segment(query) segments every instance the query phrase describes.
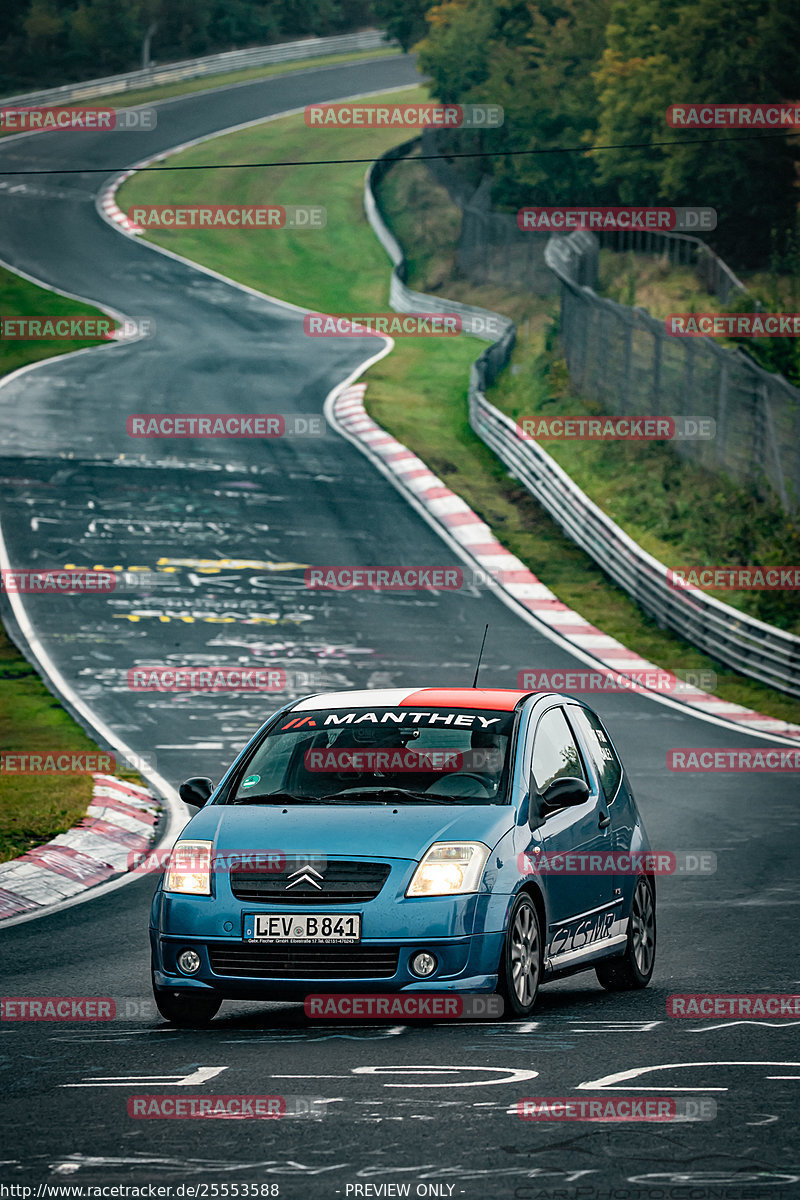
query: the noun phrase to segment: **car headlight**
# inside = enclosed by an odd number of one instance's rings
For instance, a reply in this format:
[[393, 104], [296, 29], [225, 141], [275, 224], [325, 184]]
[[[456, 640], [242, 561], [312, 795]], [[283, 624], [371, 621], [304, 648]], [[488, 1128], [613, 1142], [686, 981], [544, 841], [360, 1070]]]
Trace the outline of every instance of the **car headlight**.
[[480, 842], [439, 842], [432, 845], [421, 860], [407, 889], [406, 896], [436, 896], [468, 893], [477, 891], [482, 873], [490, 852], [490, 848]]
[[172, 851], [163, 887], [165, 891], [196, 895], [211, 895], [210, 879], [212, 842], [181, 840], [176, 843]]

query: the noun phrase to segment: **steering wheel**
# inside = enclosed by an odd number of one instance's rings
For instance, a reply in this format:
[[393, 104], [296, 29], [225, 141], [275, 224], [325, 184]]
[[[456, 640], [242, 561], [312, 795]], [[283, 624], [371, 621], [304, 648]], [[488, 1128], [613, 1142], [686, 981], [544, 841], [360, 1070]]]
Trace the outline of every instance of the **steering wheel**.
[[[466, 796], [475, 796], [479, 798], [488, 797], [491, 793], [484, 778], [474, 772], [457, 772], [443, 777], [437, 780], [426, 789], [427, 794], [452, 794]], [[453, 784], [460, 780], [470, 780], [478, 784], [482, 792], [477, 792], [469, 790], [459, 791], [458, 786], [453, 790]]]

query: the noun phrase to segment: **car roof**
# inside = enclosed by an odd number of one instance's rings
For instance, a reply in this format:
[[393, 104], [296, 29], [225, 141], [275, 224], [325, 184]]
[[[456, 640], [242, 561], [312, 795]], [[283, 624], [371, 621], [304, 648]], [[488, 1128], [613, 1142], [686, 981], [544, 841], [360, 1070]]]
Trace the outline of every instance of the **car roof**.
[[440, 687], [415, 688], [403, 688], [360, 690], [322, 693], [299, 700], [290, 711], [309, 711], [324, 708], [411, 708], [418, 707], [476, 709], [512, 712], [520, 701], [535, 693], [519, 690]]

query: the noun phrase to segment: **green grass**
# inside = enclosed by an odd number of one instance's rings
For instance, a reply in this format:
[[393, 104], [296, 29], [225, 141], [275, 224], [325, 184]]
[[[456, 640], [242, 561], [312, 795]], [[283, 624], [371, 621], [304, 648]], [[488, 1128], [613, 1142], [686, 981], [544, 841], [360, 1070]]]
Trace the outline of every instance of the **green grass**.
[[[0, 305], [3, 317], [34, 316], [70, 317], [75, 316], [106, 316], [89, 304], [64, 297], [39, 287], [13, 272], [0, 267]], [[74, 350], [103, 344], [103, 339], [68, 340], [58, 341], [27, 341], [5, 340], [0, 337], [0, 375], [5, 375], [22, 366]]]
[[[33, 753], [38, 752], [96, 752], [97, 748], [68, 715], [59, 703], [47, 690], [38, 675], [0, 629], [0, 751]], [[0, 774], [0, 861], [6, 861], [68, 829], [84, 815], [92, 795], [92, 776], [45, 776]]]
[[[456, 341], [398, 339], [395, 351], [369, 369], [367, 407], [376, 420], [411, 448], [487, 521], [504, 544], [520, 557], [563, 601], [646, 658], [670, 669], [716, 669], [719, 679], [718, 695], [788, 720], [800, 721], [800, 704], [754, 682], [732, 674], [674, 636], [658, 629], [555, 525], [469, 428], [466, 402], [468, 365], [483, 345], [467, 338]], [[362, 213], [363, 165], [343, 164], [334, 171], [325, 165], [270, 169], [269, 173], [233, 169], [206, 177], [198, 172], [134, 176], [118, 193], [119, 207], [163, 203], [325, 203], [329, 224], [323, 231], [168, 231], [150, 235], [153, 240], [260, 290], [300, 304], [333, 312], [382, 311], [388, 307], [389, 262]], [[459, 224], [445, 193], [434, 186], [420, 164], [401, 164], [388, 175], [382, 195], [391, 223], [412, 257], [411, 286], [509, 313], [518, 322], [521, 336], [516, 364], [524, 372], [529, 356], [539, 358], [545, 352], [555, 301], [522, 296], [496, 288], [478, 288], [457, 277], [452, 266], [453, 240]], [[396, 131], [308, 130], [299, 118], [288, 118], [194, 147], [175, 158], [180, 164], [247, 161], [253, 154], [304, 159], [377, 155], [400, 140]], [[560, 372], [556, 361], [535, 385], [544, 396]], [[510, 372], [502, 377], [504, 387], [520, 378]], [[397, 96], [398, 102], [418, 98], [419, 91]]]
[[[361, 199], [366, 163], [336, 166], [275, 167], [260, 169], [230, 169], [211, 172], [142, 173], [134, 176], [117, 192], [117, 203], [124, 212], [138, 205], [161, 204], [295, 204], [323, 205], [327, 212], [327, 225], [320, 229], [177, 230], [147, 231], [149, 240], [196, 260], [239, 281], [298, 304], [334, 312], [386, 310], [388, 306], [388, 258], [367, 225]], [[210, 140], [171, 158], [169, 162], [184, 165], [290, 159], [299, 160], [362, 157], [387, 149], [398, 141], [397, 130], [359, 130], [307, 128], [301, 114]], [[398, 104], [420, 97], [419, 88], [394, 94]]]
[[[26, 659], [19, 653], [0, 628], [0, 750], [20, 753], [51, 752], [96, 753], [98, 748], [50, 693]], [[0, 773], [0, 863], [12, 858], [70, 828], [85, 814], [92, 795], [92, 776], [18, 775]], [[104, 315], [90, 305], [52, 293], [7, 270], [0, 268], [1, 311], [4, 316], [47, 315], [51, 316]], [[52, 342], [0, 341], [0, 375], [5, 375], [19, 367], [82, 347], [103, 344], [97, 340]], [[120, 769], [116, 773], [122, 777], [138, 780], [137, 774]]]
[[[249, 68], [221, 75], [208, 76], [117, 93], [112, 95], [73, 102], [73, 106], [92, 108], [105, 108], [110, 106], [129, 107], [150, 103], [165, 99], [281, 75], [302, 70], [400, 55], [401, 51], [395, 48], [389, 48], [329, 55], [316, 58]], [[1, 132], [0, 136], [10, 136]]]
[[724, 308], [715, 297], [706, 293], [691, 266], [672, 266], [666, 257], [636, 253], [632, 251], [618, 252], [602, 248], [599, 255], [597, 293], [625, 305], [643, 307], [654, 317], [664, 320], [671, 312], [721, 312]]
[[[33, 668], [20, 654], [0, 628], [0, 752], [27, 753], [96, 753], [98, 749], [49, 692]], [[2, 773], [0, 777], [0, 862], [10, 859], [68, 829], [84, 816], [92, 795], [91, 775], [16, 775]]]

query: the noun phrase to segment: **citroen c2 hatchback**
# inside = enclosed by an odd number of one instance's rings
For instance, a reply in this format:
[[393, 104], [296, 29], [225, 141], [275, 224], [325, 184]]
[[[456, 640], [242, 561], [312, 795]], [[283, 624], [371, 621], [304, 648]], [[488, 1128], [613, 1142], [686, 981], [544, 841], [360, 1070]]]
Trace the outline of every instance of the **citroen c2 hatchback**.
[[469, 688], [421, 688], [319, 694], [294, 702], [271, 715], [214, 788], [210, 779], [190, 779], [181, 788], [182, 799], [199, 809], [180, 835], [153, 900], [150, 924], [153, 985], [158, 1010], [172, 1024], [194, 1026], [209, 1023], [225, 999], [296, 1001], [317, 991], [502, 993], [506, 1015], [521, 1017], [532, 1012], [541, 983], [590, 968], [610, 990], [646, 987], [653, 973], [656, 935], [654, 878], [643, 867], [617, 875], [604, 870], [542, 871], [536, 863], [608, 861], [608, 850], [646, 864], [649, 844], [623, 765], [602, 722], [589, 707], [564, 695]]

